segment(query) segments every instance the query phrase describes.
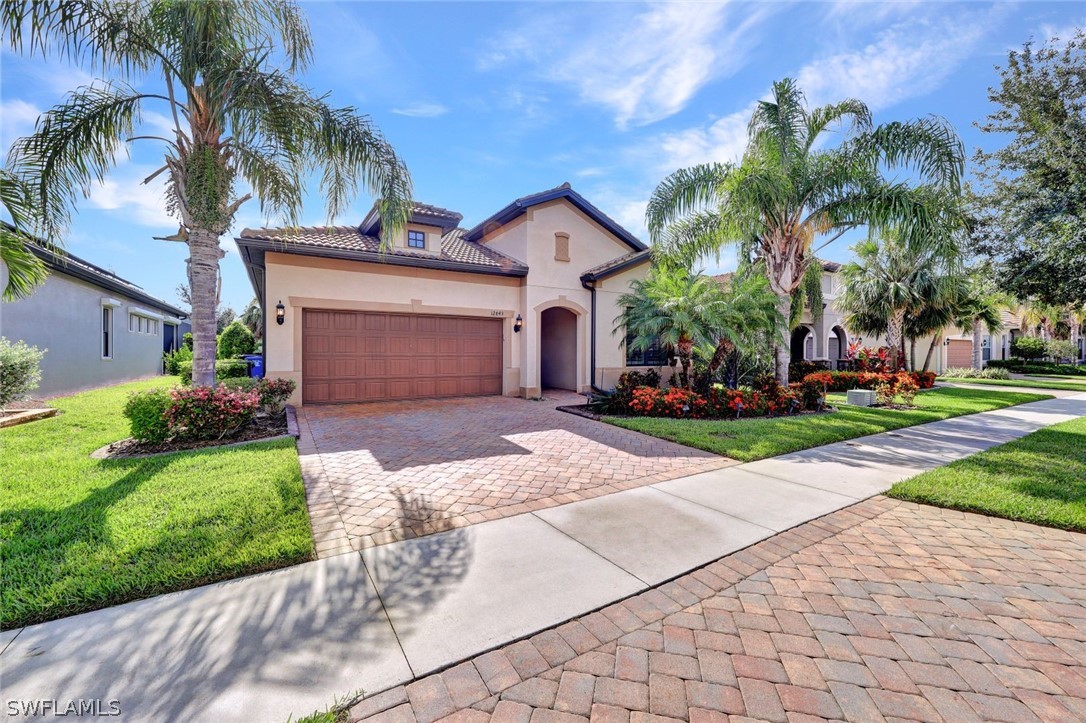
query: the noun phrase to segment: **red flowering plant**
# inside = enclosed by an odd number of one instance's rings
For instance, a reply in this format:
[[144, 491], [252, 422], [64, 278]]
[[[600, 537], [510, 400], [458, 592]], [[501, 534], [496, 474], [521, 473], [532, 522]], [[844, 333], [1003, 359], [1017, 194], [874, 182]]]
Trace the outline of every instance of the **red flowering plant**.
[[629, 409], [632, 413], [643, 416], [654, 416], [660, 407], [663, 394], [663, 391], [657, 388], [649, 387], [638, 387], [632, 391], [630, 400], [628, 404]]
[[700, 418], [705, 416], [709, 406], [706, 400], [700, 395], [689, 389], [678, 387], [673, 387], [663, 392], [659, 402], [659, 413], [669, 417], [680, 418], [687, 417]]
[[220, 387], [195, 386], [187, 388], [172, 389], [170, 393], [172, 401], [165, 414], [172, 433], [177, 439], [220, 439], [237, 433], [251, 422], [260, 404], [260, 393], [256, 390], [236, 390]]

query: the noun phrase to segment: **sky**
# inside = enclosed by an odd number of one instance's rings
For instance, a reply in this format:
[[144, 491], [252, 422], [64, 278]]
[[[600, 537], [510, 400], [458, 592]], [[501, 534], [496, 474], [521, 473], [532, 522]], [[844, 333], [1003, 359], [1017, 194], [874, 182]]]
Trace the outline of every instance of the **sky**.
[[[338, 106], [352, 106], [371, 117], [409, 166], [417, 200], [460, 211], [471, 227], [515, 198], [568, 182], [598, 207], [647, 242], [643, 209], [655, 185], [673, 170], [698, 163], [739, 159], [752, 106], [767, 95], [774, 79], [796, 77], [812, 106], [853, 96], [869, 104], [877, 123], [935, 114], [951, 121], [969, 152], [1001, 144], [973, 127], [993, 109], [986, 96], [1010, 50], [1086, 25], [1082, 3], [816, 2], [797, 3], [683, 2], [657, 3], [303, 2], [315, 42], [315, 60], [300, 80]], [[162, 146], [139, 140], [103, 184], [95, 184], [79, 202], [66, 244], [70, 251], [131, 281], [170, 303], [178, 303], [174, 288], [185, 280], [185, 246], [151, 239], [177, 231], [177, 222], [166, 212], [160, 183], [140, 184], [161, 162]], [[37, 115], [94, 77], [54, 59], [28, 58], [0, 52], [0, 139], [4, 148], [32, 130]], [[235, 227], [224, 239], [222, 303], [240, 312], [254, 295], [232, 238], [243, 228], [275, 224], [251, 201], [240, 209]], [[302, 223], [317, 226], [330, 221], [315, 187], [306, 200]], [[359, 224], [373, 200], [363, 193], [334, 223]], [[848, 261], [851, 241], [847, 236], [820, 253], [829, 260]], [[151, 131], [165, 123], [166, 107], [148, 107], [143, 119]], [[729, 270], [735, 259], [728, 253], [706, 262], [707, 272]]]

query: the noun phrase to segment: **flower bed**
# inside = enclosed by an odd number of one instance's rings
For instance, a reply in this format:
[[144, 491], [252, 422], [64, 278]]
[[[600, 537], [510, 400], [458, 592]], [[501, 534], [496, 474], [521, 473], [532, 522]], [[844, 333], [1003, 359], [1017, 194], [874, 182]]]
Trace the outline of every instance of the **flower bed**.
[[292, 380], [272, 379], [233, 379], [213, 387], [184, 387], [167, 390], [152, 390], [130, 395], [123, 412], [129, 420], [132, 438], [110, 445], [110, 453], [127, 455], [157, 453], [279, 436], [288, 432], [283, 404], [297, 386]]
[[894, 387], [899, 379], [909, 378], [921, 389], [929, 389], [934, 386], [936, 374], [930, 371], [920, 372], [901, 372], [894, 374], [884, 372], [862, 371], [855, 372], [845, 371], [823, 371], [804, 376], [804, 384], [809, 380], [816, 380], [820, 383], [824, 384], [828, 392], [845, 392], [851, 389], [876, 389], [879, 385], [887, 383]]
[[714, 419], [773, 416], [825, 410], [825, 387], [821, 380], [817, 379], [782, 386], [772, 376], [760, 377], [753, 387], [730, 389], [715, 384], [705, 395], [684, 387], [661, 388], [637, 382], [645, 381], [638, 377], [624, 375], [614, 393], [596, 404], [600, 411], [610, 415], [706, 419]]

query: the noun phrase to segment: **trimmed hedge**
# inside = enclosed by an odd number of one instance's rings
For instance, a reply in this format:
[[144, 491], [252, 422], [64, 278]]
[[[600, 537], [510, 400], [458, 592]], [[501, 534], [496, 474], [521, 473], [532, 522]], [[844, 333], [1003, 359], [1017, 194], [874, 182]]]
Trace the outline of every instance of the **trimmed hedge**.
[[1086, 376], [1086, 365], [1072, 365], [1038, 361], [1027, 362], [1019, 359], [1012, 359], [1008, 360], [992, 360], [986, 363], [989, 368], [1001, 368], [1013, 373], [1034, 374]]
[[[880, 372], [870, 372], [826, 371], [812, 373], [803, 379], [805, 383], [812, 377], [816, 377], [826, 385], [827, 392], [845, 392], [851, 389], [876, 389], [880, 384], [889, 383], [893, 384], [899, 375]], [[934, 386], [936, 375], [933, 371], [925, 372], [903, 372], [899, 373], [909, 376], [920, 389], [928, 389]]]
[[[242, 360], [226, 359], [216, 360], [216, 379], [221, 381], [225, 379], [232, 378], [247, 377], [249, 374], [249, 369], [248, 362]], [[177, 365], [182, 384], [189, 385], [192, 383], [192, 361], [182, 361]]]

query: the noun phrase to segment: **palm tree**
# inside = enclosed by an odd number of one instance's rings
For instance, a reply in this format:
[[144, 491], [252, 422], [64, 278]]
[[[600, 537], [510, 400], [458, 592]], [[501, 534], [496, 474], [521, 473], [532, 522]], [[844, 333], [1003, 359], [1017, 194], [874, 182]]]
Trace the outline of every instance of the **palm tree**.
[[257, 340], [262, 337], [263, 325], [262, 309], [259, 300], [254, 297], [248, 304], [239, 318], [242, 324], [251, 331]]
[[30, 190], [6, 169], [0, 169], [0, 202], [11, 220], [11, 224], [0, 224], [0, 260], [7, 272], [7, 277], [0, 292], [3, 301], [15, 301], [29, 296], [47, 277], [47, 267], [27, 246], [31, 239], [25, 230], [32, 213]]
[[713, 319], [716, 326], [717, 341], [707, 365], [707, 373], [710, 377], [729, 359], [737, 353], [752, 353], [767, 335], [771, 335], [782, 321], [777, 306], [776, 296], [769, 287], [768, 280], [764, 273], [736, 273], [720, 284], [722, 295]]
[[[791, 78], [774, 83], [771, 101], [760, 101], [749, 123], [747, 148], [740, 163], [710, 163], [676, 171], [661, 182], [650, 199], [646, 214], [651, 237], [664, 254], [677, 252], [687, 258], [720, 252], [721, 245], [735, 243], [752, 248], [763, 262], [782, 317], [788, 318], [792, 295], [815, 259], [815, 252], [849, 230], [864, 225], [881, 229], [896, 227], [918, 239], [942, 234], [958, 214], [956, 199], [964, 166], [964, 149], [955, 132], [943, 119], [930, 118], [873, 126], [869, 109], [858, 100], [849, 100], [808, 110], [803, 94]], [[782, 323], [777, 334], [777, 373], [782, 383], [788, 379], [789, 329]], [[824, 148], [825, 133], [847, 124], [841, 144]], [[904, 170], [918, 180], [912, 185], [886, 175], [890, 169]]]
[[630, 290], [619, 297], [618, 305], [625, 310], [615, 320], [614, 335], [623, 332], [630, 338], [628, 343], [636, 350], [644, 351], [654, 344], [662, 345], [671, 357], [678, 360], [680, 385], [688, 387], [695, 348], [707, 345], [716, 346], [719, 341], [720, 317], [724, 301], [723, 291], [713, 279], [682, 266], [658, 265], [653, 268], [645, 278], [631, 282]]
[[[334, 107], [293, 78], [311, 59], [311, 36], [303, 14], [291, 0], [177, 2], [173, 0], [69, 0], [53, 3], [26, 0], [0, 4], [0, 23], [6, 40], [17, 50], [55, 52], [108, 74], [112, 79], [76, 89], [39, 119], [34, 134], [17, 142], [10, 153], [14, 169], [33, 186], [40, 224], [47, 239], [58, 239], [78, 195], [108, 174], [123, 147], [139, 140], [161, 145], [164, 164], [145, 179], [146, 183], [166, 173], [166, 209], [181, 221], [178, 233], [166, 239], [187, 243], [190, 253], [187, 272], [193, 300], [194, 384], [214, 383], [216, 290], [219, 262], [224, 254], [218, 240], [232, 225], [239, 206], [256, 196], [265, 215], [279, 216], [286, 225], [297, 225], [306, 179], [318, 173], [329, 219], [335, 219], [362, 186], [377, 196], [384, 227], [392, 233], [408, 219], [411, 182], [405, 166], [368, 117], [349, 107]], [[169, 117], [172, 128], [163, 135], [144, 128], [142, 113], [156, 107]], [[157, 81], [160, 92], [143, 90]]]
[[979, 371], [983, 367], [982, 344], [983, 330], [987, 329], [991, 335], [997, 334], [1002, 326], [1001, 311], [1014, 308], [1015, 301], [1004, 293], [991, 289], [979, 278], [975, 276], [970, 280], [966, 293], [958, 300], [955, 309], [954, 324], [961, 329], [970, 329], [972, 333], [972, 368]]
[[944, 270], [957, 264], [959, 252], [951, 234], [941, 235], [939, 242], [917, 243], [892, 230], [883, 236], [881, 243], [872, 238], [855, 246], [856, 260], [843, 265], [839, 273], [843, 281], [843, 290], [838, 304], [846, 313], [846, 325], [862, 333], [884, 335], [889, 351], [889, 366], [896, 371], [904, 365], [901, 355], [905, 337], [906, 322], [910, 309], [918, 309], [929, 300], [945, 297], [953, 288], [953, 277]]
[[930, 335], [931, 339], [921, 369], [926, 372], [930, 367], [935, 349], [942, 340], [941, 331], [954, 322], [959, 299], [968, 294], [967, 278], [959, 273], [949, 273], [944, 284], [940, 284], [936, 293], [926, 296], [918, 305], [910, 308], [905, 317], [904, 328], [905, 335], [910, 341], [912, 350], [910, 366], [914, 371], [916, 367], [915, 351], [916, 340]]

